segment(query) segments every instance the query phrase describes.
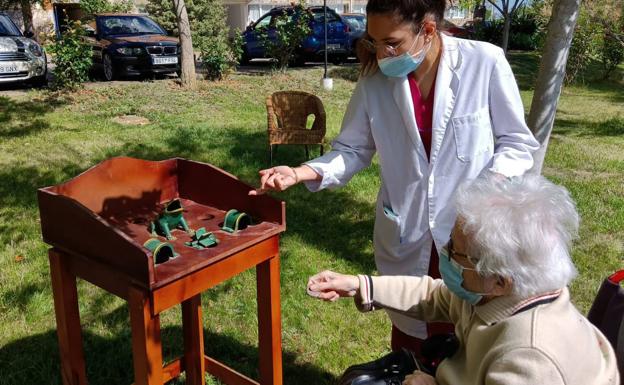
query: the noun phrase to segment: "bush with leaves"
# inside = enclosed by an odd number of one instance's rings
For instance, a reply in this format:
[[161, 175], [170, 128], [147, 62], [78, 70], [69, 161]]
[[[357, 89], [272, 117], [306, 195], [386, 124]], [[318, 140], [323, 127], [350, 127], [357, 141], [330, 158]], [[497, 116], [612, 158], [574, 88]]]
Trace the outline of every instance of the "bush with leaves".
[[[199, 59], [206, 72], [206, 77], [211, 80], [221, 80], [237, 65], [240, 58], [241, 42], [236, 40], [232, 43], [229, 42], [226, 10], [221, 0], [187, 0], [186, 4], [191, 26], [193, 45], [199, 53]], [[151, 17], [166, 29], [177, 35], [177, 22], [171, 0], [148, 0], [146, 8]]]
[[235, 51], [229, 41], [226, 10], [221, 0], [195, 0], [193, 3], [192, 13], [193, 19], [193, 41], [195, 48], [200, 52], [199, 59], [206, 72], [206, 77], [211, 80], [222, 80], [237, 65], [240, 57]]
[[92, 62], [92, 49], [84, 40], [85, 30], [82, 24], [78, 21], [70, 21], [66, 29], [63, 33], [60, 38], [56, 38], [52, 44], [48, 45], [47, 49], [53, 56], [53, 62], [55, 63], [54, 74], [54, 87], [58, 89], [64, 89], [73, 90], [78, 88], [84, 81], [88, 80], [88, 75]]
[[263, 28], [260, 33], [260, 40], [265, 50], [266, 56], [276, 59], [276, 66], [280, 71], [284, 71], [290, 63], [299, 59], [296, 55], [303, 42], [311, 33], [310, 23], [312, 20], [312, 15], [304, 6], [302, 2], [290, 8], [284, 9], [280, 15], [273, 18], [272, 25], [268, 27]]
[[[171, 32], [176, 36], [179, 34], [177, 30], [177, 21], [174, 6], [172, 0], [148, 0], [146, 4], [145, 9], [149, 16], [153, 19], [166, 30]], [[187, 11], [189, 14], [189, 18], [191, 21], [191, 28], [193, 32], [193, 19], [191, 18], [193, 5], [193, 0], [186, 0]]]
[[613, 21], [605, 20], [604, 24], [605, 28], [604, 29], [603, 40], [600, 55], [605, 72], [604, 73], [604, 78], [608, 79], [612, 72], [616, 69], [618, 65], [624, 61], [624, 12], [623, 10], [618, 21]]
[[128, 12], [132, 10], [133, 6], [133, 2], [130, 0], [124, 0], [112, 2], [108, 0], [80, 0], [80, 6], [81, 10], [87, 15], [91, 16], [97, 13], [113, 13]]
[[[511, 22], [509, 39], [508, 44], [508, 49], [529, 51], [537, 49], [541, 44], [543, 37], [542, 35], [545, 28], [543, 21], [530, 8], [525, 8], [515, 14]], [[500, 45], [503, 37], [504, 19], [498, 19], [493, 21], [475, 25], [475, 33], [474, 35], [476, 40], [486, 41], [495, 44]]]
[[602, 32], [602, 28], [593, 22], [585, 7], [581, 6], [571, 46], [569, 51], [565, 77], [565, 83], [569, 84], [577, 81], [591, 62], [595, 59], [599, 49]]

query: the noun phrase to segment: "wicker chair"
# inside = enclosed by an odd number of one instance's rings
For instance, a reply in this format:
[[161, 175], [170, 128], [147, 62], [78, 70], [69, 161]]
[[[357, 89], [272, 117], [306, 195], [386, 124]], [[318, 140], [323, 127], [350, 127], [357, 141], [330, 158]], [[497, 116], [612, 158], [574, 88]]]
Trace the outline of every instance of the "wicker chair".
[[[274, 145], [276, 151], [279, 144], [294, 144], [305, 145], [306, 157], [309, 160], [309, 152], [308, 145], [320, 144], [320, 154], [323, 154], [323, 143], [326, 130], [326, 114], [321, 100], [315, 95], [300, 91], [279, 91], [266, 98], [268, 121], [269, 155], [269, 164], [272, 166]], [[306, 125], [309, 115], [315, 116], [312, 126], [309, 130]]]

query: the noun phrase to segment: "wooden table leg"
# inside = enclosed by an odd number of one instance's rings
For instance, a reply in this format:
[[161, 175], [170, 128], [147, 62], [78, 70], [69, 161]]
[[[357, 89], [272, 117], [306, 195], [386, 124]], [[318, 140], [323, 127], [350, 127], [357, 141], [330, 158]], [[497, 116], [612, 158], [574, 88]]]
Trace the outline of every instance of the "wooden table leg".
[[76, 281], [76, 276], [71, 273], [63, 263], [63, 256], [56, 250], [50, 249], [49, 254], [51, 278], [54, 300], [60, 356], [62, 379], [64, 385], [87, 385], [84, 356], [83, 351]]
[[274, 257], [256, 266], [257, 276], [258, 323], [259, 331], [259, 351], [260, 385], [282, 385], [282, 361], [281, 338], [280, 290], [279, 256]]
[[184, 342], [184, 357], [186, 376], [186, 384], [191, 385], [203, 385], [205, 381], [204, 341], [203, 336], [203, 327], [201, 301], [201, 295], [199, 294], [191, 298], [182, 302], [182, 315]]
[[131, 325], [133, 358], [135, 379], [134, 385], [163, 385], [162, 349], [159, 315], [151, 316], [149, 296], [148, 292], [133, 287], [129, 287], [128, 300]]

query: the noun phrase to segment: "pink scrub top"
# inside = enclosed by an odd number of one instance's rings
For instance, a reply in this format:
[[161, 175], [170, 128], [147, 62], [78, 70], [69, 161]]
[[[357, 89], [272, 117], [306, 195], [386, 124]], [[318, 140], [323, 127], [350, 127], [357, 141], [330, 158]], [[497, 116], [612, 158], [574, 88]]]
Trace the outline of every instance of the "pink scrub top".
[[427, 100], [423, 100], [420, 90], [413, 74], [409, 74], [408, 78], [415, 114], [416, 121], [421, 139], [424, 145], [428, 158], [430, 157], [430, 153], [432, 136], [432, 121], [434, 98], [435, 80]]

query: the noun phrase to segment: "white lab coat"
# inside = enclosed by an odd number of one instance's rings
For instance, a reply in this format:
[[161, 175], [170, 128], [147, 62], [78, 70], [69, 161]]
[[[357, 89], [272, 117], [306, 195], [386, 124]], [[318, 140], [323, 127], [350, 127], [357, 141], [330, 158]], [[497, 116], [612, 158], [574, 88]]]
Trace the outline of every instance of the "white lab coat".
[[[374, 239], [375, 261], [381, 275], [425, 275], [428, 271], [432, 240], [439, 251], [448, 241], [456, 216], [453, 200], [454, 191], [461, 183], [476, 178], [485, 168], [510, 177], [520, 175], [533, 166], [532, 154], [539, 146], [525, 122], [523, 106], [513, 73], [501, 49], [491, 44], [454, 38], [442, 34], [443, 49], [435, 85], [431, 154], [429, 161], [418, 131], [409, 85], [407, 78], [389, 78], [380, 73], [359, 79], [345, 114], [340, 135], [332, 142], [332, 151], [306, 163], [322, 176], [322, 181], [305, 183], [310, 191], [341, 186], [347, 183], [355, 173], [369, 165], [375, 152], [379, 154], [382, 184], [377, 197]], [[427, 337], [424, 324], [395, 313], [390, 313], [393, 323], [404, 332], [420, 338]]]

